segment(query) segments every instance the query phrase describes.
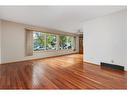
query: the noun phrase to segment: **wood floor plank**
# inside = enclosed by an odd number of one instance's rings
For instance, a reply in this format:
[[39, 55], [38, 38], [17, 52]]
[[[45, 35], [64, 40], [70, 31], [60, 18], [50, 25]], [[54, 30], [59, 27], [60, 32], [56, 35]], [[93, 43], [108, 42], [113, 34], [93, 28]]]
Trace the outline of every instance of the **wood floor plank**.
[[0, 89], [127, 89], [127, 72], [123, 71], [114, 70], [106, 68], [102, 68], [99, 66], [95, 65], [85, 62], [83, 62], [83, 55], [81, 54], [71, 54], [73, 55], [69, 55], [63, 56], [50, 58], [35, 60], [21, 62], [17, 62], [13, 63], [0, 65]]

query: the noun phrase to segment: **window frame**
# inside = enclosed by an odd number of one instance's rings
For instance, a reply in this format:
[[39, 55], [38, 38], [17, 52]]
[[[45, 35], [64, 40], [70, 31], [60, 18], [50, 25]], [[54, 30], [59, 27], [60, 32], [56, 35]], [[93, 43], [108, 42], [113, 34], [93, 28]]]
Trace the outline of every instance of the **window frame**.
[[[33, 51], [44, 51], [46, 48], [46, 43], [45, 36], [46, 37], [45, 33], [41, 32], [40, 33], [44, 34], [43, 37], [45, 38], [41, 38], [44, 39], [44, 50], [39, 49], [41, 50], [34, 50], [34, 34], [33, 37]], [[35, 32], [36, 32], [36, 31], [35, 30]], [[34, 33], [34, 32], [33, 31], [33, 33]]]
[[[55, 34], [47, 33], [46, 36], [46, 40], [45, 38], [46, 42], [46, 46], [45, 50], [57, 50], [56, 44], [55, 45], [55, 49], [47, 49], [47, 36], [49, 35], [52, 36], [56, 36]], [[56, 42], [57, 44], [57, 37], [56, 38]], [[48, 35], [47, 35], [47, 34], [48, 34]]]
[[[58, 34], [45, 32], [41, 32], [42, 33], [46, 34], [45, 35], [45, 49], [43, 50], [34, 50], [33, 48], [33, 52], [46, 52], [59, 51], [75, 51], [76, 49], [76, 36], [70, 35]], [[73, 37], [74, 41], [72, 47], [73, 48], [67, 49], [60, 49], [60, 36], [68, 36]], [[46, 45], [47, 41], [47, 34], [54, 35], [56, 36], [56, 49], [48, 49], [48, 51]], [[39, 32], [41, 31], [33, 31], [35, 32]], [[33, 42], [33, 46], [34, 48], [34, 44]], [[34, 38], [33, 37], [33, 39], [34, 39]]]
[[[73, 43], [71, 48], [70, 49], [66, 48], [68, 49], [60, 49], [60, 48], [59, 46], [59, 50], [75, 50], [72, 48], [75, 48], [74, 44], [76, 44], [75, 40], [75, 36], [65, 35], [59, 35], [59, 42], [60, 40], [60, 36], [71, 37], [73, 38]], [[59, 45], [60, 47], [60, 42]], [[67, 40], [68, 42], [68, 39]]]

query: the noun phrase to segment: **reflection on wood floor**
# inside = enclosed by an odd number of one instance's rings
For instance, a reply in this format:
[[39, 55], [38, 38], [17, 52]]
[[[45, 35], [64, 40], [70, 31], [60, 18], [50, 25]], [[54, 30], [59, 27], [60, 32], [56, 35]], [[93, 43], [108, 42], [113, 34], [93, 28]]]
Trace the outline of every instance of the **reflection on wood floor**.
[[126, 89], [127, 87], [127, 72], [118, 71], [105, 68], [105, 69], [100, 68], [100, 66], [98, 66], [88, 63], [83, 62], [83, 58], [82, 54], [73, 54], [71, 55], [61, 56], [59, 57], [49, 58], [31, 61], [27, 61], [0, 65], [0, 89]]

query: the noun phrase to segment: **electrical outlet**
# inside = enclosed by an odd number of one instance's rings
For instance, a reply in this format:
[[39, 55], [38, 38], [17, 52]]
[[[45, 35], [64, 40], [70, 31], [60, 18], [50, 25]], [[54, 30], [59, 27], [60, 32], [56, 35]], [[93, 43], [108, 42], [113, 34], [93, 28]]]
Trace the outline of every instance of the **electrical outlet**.
[[111, 60], [111, 63], [114, 63], [114, 60]]

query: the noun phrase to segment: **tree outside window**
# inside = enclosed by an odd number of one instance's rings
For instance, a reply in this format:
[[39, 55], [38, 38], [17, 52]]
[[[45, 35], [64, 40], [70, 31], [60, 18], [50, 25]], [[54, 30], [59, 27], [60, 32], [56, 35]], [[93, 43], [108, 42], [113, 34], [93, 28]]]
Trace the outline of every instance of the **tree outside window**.
[[[74, 37], [73, 36], [59, 35], [52, 34], [48, 33], [38, 32], [33, 32], [33, 47], [34, 51], [47, 50], [57, 50], [57, 49], [61, 50], [65, 50], [74, 49], [74, 45], [73, 47], [74, 43]], [[58, 38], [59, 36], [59, 40]]]
[[65, 49], [72, 49], [73, 45], [73, 37], [69, 36], [62, 35], [58, 37], [60, 37], [60, 50]]
[[34, 32], [33, 35], [33, 41], [34, 47], [33, 45], [34, 51], [39, 50], [45, 50], [45, 33], [39, 32]]
[[46, 37], [46, 49], [49, 50], [56, 50], [56, 36], [52, 34], [47, 34]]

